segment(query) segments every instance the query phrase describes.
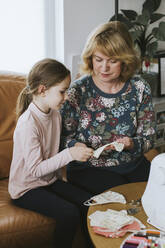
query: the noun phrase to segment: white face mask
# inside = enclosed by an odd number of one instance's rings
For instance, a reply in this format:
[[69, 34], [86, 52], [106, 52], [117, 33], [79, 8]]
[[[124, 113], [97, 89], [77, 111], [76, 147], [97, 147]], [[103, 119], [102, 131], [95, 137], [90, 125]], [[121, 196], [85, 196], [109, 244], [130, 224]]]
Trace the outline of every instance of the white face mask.
[[86, 206], [90, 206], [94, 205], [110, 203], [114, 203], [116, 202], [126, 204], [126, 200], [124, 196], [122, 194], [115, 192], [111, 191], [107, 191], [107, 192], [102, 193], [94, 196], [92, 197], [88, 200], [84, 202], [85, 207]]
[[115, 140], [114, 142], [110, 143], [98, 148], [98, 149], [94, 151], [93, 155], [95, 158], [99, 158], [100, 155], [107, 146], [112, 145], [114, 146], [116, 151], [121, 152], [123, 150], [124, 146], [124, 144], [116, 142]]

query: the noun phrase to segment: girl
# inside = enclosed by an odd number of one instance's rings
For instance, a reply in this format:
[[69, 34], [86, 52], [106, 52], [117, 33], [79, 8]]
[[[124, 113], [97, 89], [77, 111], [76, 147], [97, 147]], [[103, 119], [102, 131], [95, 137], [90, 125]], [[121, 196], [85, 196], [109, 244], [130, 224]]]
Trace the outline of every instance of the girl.
[[84, 208], [82, 203], [92, 196], [88, 193], [79, 189], [68, 183], [60, 180], [60, 168], [64, 167], [67, 163], [74, 160], [83, 161], [87, 161], [93, 153], [92, 148], [77, 147], [67, 148], [60, 152], [59, 149], [61, 126], [61, 117], [58, 111], [67, 98], [67, 90], [69, 87], [71, 79], [69, 70], [64, 65], [57, 61], [52, 59], [45, 59], [35, 64], [28, 76], [27, 81], [27, 85], [22, 91], [19, 96], [16, 109], [17, 111], [18, 120], [14, 134], [14, 146], [9, 181], [9, 192], [14, 203], [17, 206], [31, 210], [55, 219], [57, 223], [55, 238], [55, 247], [72, 247], [72, 242], [81, 217], [83, 216], [84, 221], [83, 225], [85, 232], [87, 227], [85, 222], [87, 209]]

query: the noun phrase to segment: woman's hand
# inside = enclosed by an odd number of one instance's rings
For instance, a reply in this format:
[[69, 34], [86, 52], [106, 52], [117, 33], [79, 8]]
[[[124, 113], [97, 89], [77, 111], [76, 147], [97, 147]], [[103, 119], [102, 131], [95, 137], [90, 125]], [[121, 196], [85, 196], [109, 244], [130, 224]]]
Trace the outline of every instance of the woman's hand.
[[85, 162], [91, 157], [93, 156], [93, 149], [87, 147], [85, 144], [81, 143], [79, 143], [84, 145], [85, 146], [79, 145], [75, 146], [70, 148], [70, 152], [74, 160]]
[[111, 145], [105, 147], [104, 149], [105, 151], [108, 150], [115, 150], [115, 146], [111, 144]]
[[124, 138], [117, 139], [116, 142], [121, 143], [125, 144], [124, 145], [124, 149], [128, 149], [129, 150], [133, 149], [134, 145], [132, 138], [128, 137], [122, 137]]

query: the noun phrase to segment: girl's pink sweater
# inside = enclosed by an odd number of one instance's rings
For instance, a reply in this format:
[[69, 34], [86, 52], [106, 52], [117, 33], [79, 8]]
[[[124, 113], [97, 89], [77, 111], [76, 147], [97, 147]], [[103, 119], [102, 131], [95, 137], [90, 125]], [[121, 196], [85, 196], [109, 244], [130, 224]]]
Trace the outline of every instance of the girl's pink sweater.
[[59, 177], [60, 173], [60, 168], [64, 166], [68, 163], [73, 160], [73, 159], [68, 148], [63, 150], [64, 151], [59, 152], [60, 139], [61, 127], [61, 117], [59, 111], [52, 110], [47, 114], [41, 112], [32, 102], [26, 111], [22, 114], [18, 120], [14, 134], [14, 142], [13, 155], [10, 172], [9, 181], [9, 191], [11, 198], [16, 199], [23, 195], [26, 192], [34, 188], [51, 184]]

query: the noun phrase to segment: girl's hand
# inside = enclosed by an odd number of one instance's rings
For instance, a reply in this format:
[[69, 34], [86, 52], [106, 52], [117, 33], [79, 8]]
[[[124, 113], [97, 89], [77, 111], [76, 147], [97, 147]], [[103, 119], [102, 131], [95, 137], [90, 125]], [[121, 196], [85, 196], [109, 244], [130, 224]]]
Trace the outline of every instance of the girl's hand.
[[128, 149], [129, 150], [133, 149], [134, 145], [132, 138], [128, 137], [124, 137], [124, 138], [117, 139], [116, 142], [121, 143], [125, 144], [124, 145], [124, 149]]
[[93, 156], [93, 149], [86, 147], [86, 144], [84, 148], [84, 146], [75, 146], [70, 148], [70, 152], [72, 157], [73, 157], [74, 160], [85, 162], [91, 157]]
[[74, 146], [77, 147], [86, 147], [87, 148], [86, 144], [79, 142], [77, 142], [77, 144], [76, 142]]

